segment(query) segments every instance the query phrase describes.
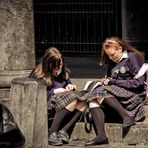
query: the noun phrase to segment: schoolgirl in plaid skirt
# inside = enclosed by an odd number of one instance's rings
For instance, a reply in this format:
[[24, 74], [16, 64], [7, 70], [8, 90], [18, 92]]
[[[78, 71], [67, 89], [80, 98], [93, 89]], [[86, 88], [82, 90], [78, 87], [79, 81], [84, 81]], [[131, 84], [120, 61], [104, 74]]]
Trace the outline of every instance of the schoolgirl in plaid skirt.
[[134, 122], [144, 118], [144, 100], [146, 95], [145, 90], [146, 90], [145, 79], [145, 75], [142, 76], [136, 79], [134, 78], [143, 64], [144, 59], [140, 52], [131, 46], [126, 42], [117, 37], [111, 37], [106, 39], [103, 43], [103, 57], [101, 63], [102, 64], [108, 63], [108, 68], [106, 78], [102, 79], [102, 84], [90, 93], [88, 96], [87, 102], [89, 103], [90, 111], [92, 115], [93, 119], [94, 127], [96, 133], [96, 137], [92, 140], [85, 143], [86, 146], [95, 145], [106, 144], [108, 143], [108, 139], [105, 132], [104, 125], [104, 114], [101, 108], [101, 102], [105, 103], [114, 109], [119, 113], [123, 120], [123, 133], [133, 125], [136, 123]]
[[69, 141], [69, 137], [76, 123], [79, 119], [83, 111], [85, 110], [86, 106], [86, 102], [78, 101], [77, 96], [74, 92], [75, 89], [76, 91], [76, 86], [72, 84], [70, 79], [69, 76], [69, 70], [66, 68], [63, 57], [59, 50], [53, 47], [51, 47], [46, 50], [42, 60], [40, 64], [33, 70], [29, 77], [43, 80], [47, 86], [47, 98], [48, 110], [50, 110], [55, 107], [56, 111], [56, 112], [48, 133], [49, 133], [48, 143], [51, 145], [61, 145], [64, 143], [68, 143]]

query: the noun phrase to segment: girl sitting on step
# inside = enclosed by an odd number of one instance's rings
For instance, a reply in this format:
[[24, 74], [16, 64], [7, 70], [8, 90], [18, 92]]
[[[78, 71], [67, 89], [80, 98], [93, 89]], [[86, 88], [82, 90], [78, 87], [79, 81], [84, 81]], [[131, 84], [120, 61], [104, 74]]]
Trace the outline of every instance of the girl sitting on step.
[[106, 144], [108, 143], [108, 139], [105, 132], [104, 121], [104, 113], [102, 109], [102, 102], [108, 105], [117, 111], [123, 120], [123, 137], [126, 131], [133, 125], [135, 124], [135, 121], [138, 121], [144, 118], [144, 102], [146, 85], [144, 84], [145, 80], [145, 76], [142, 76], [136, 79], [134, 78], [138, 72], [141, 66], [143, 65], [144, 59], [140, 52], [126, 42], [117, 37], [111, 37], [106, 39], [103, 43], [103, 59], [102, 64], [107, 63], [108, 67], [107, 76], [102, 81], [102, 85], [94, 89], [89, 95], [87, 101], [89, 104], [90, 111], [92, 115], [94, 128], [96, 135], [94, 139], [85, 143], [86, 146]]
[[[47, 87], [47, 94], [48, 108], [49, 110], [51, 106], [55, 106], [56, 112], [51, 126], [49, 130], [49, 135], [48, 142], [50, 145], [54, 145], [56, 146], [61, 145], [64, 143], [68, 143], [69, 141], [69, 136], [68, 132], [72, 129], [73, 129], [76, 123], [79, 119], [82, 112], [85, 110], [86, 104], [83, 100], [83, 102], [77, 99], [77, 94], [72, 90], [76, 90], [76, 86], [72, 84], [69, 75], [69, 70], [66, 68], [63, 56], [62, 55], [59, 50], [53, 47], [51, 47], [46, 50], [42, 60], [40, 64], [33, 70], [29, 77], [31, 78], [35, 78], [40, 79], [44, 81]], [[69, 119], [69, 121], [65, 126], [61, 128], [61, 124], [68, 119]]]

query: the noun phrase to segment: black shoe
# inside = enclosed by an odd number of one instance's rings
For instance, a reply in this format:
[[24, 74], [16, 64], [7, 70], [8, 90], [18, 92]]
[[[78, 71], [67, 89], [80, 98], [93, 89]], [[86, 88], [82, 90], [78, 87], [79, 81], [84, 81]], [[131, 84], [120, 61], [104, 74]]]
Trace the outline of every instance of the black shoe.
[[123, 121], [123, 129], [125, 129], [131, 127], [133, 125], [135, 125], [135, 119], [131, 117], [126, 117]]
[[107, 144], [109, 143], [108, 138], [103, 139], [105, 140], [100, 140], [96, 139], [86, 142], [85, 145], [86, 146], [98, 145]]
[[135, 119], [130, 117], [128, 117], [123, 120], [122, 131], [122, 138], [123, 138], [127, 135], [129, 131], [131, 126], [134, 125], [135, 125]]
[[56, 146], [59, 146], [63, 144], [62, 140], [58, 137], [57, 132], [55, 132], [51, 134], [50, 135], [48, 139], [48, 144]]
[[69, 136], [66, 132], [65, 130], [60, 130], [58, 133], [59, 140], [60, 138], [64, 144], [68, 144], [69, 142]]

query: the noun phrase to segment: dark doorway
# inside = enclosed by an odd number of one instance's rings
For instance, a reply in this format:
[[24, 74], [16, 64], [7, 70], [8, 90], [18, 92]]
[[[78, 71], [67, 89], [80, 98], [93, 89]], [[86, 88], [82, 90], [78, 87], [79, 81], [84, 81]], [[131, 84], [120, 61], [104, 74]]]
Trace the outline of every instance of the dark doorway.
[[[35, 31], [35, 39], [36, 57], [38, 60], [42, 56], [44, 51], [49, 47], [54, 46], [61, 50], [66, 58], [67, 65], [69, 66], [72, 72], [72, 77], [98, 77], [98, 69], [100, 74], [102, 72], [102, 68], [98, 67], [98, 58], [101, 54], [101, 44], [103, 40], [107, 37], [116, 35], [121, 37], [121, 1], [119, 0], [58, 0], [34, 0], [34, 9]], [[83, 66], [86, 69], [82, 69]]]

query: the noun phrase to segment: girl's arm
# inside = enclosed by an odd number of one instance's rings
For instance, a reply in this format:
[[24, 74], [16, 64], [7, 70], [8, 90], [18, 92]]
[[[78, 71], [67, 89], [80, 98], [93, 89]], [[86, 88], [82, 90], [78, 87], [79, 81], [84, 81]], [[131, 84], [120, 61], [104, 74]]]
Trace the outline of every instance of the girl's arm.
[[129, 57], [128, 61], [129, 69], [131, 73], [131, 79], [125, 79], [123, 80], [119, 79], [121, 80], [117, 79], [110, 79], [109, 84], [117, 85], [117, 86], [126, 88], [130, 89], [128, 88], [136, 88], [142, 85], [144, 85], [145, 80], [145, 76], [144, 75], [136, 79], [134, 79], [134, 78], [142, 66], [143, 64], [143, 59], [137, 54], [133, 54], [133, 55]]

